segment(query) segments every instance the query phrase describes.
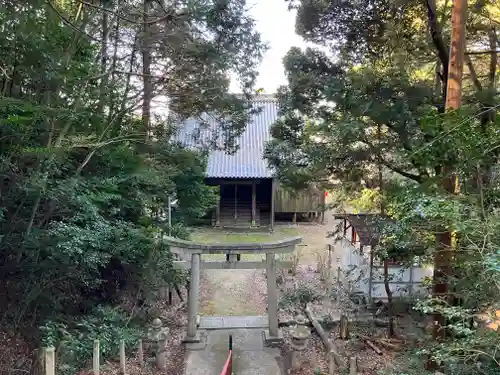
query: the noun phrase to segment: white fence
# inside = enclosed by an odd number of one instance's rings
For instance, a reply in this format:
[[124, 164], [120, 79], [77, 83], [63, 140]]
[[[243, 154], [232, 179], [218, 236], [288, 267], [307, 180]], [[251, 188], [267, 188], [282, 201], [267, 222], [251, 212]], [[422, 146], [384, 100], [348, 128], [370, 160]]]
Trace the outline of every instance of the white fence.
[[[365, 246], [362, 255], [359, 249], [346, 239], [342, 237], [335, 245], [335, 253], [337, 256], [338, 276], [341, 282], [352, 292], [357, 291], [363, 292], [368, 297], [375, 300], [383, 300], [387, 299], [384, 282], [383, 267], [375, 258], [373, 267], [370, 267], [370, 262], [371, 248]], [[421, 267], [417, 265], [409, 267], [402, 267], [398, 265], [389, 265], [389, 285], [394, 297], [402, 297], [413, 299], [428, 293], [423, 283], [425, 279], [433, 276], [433, 267]]]
[[358, 249], [352, 245], [353, 244], [344, 238], [342, 238], [335, 243], [335, 249], [334, 251], [337, 256], [337, 266], [339, 271], [337, 276], [342, 284], [347, 287], [349, 291], [363, 291], [367, 296], [369, 291], [370, 263], [369, 252], [360, 253]]

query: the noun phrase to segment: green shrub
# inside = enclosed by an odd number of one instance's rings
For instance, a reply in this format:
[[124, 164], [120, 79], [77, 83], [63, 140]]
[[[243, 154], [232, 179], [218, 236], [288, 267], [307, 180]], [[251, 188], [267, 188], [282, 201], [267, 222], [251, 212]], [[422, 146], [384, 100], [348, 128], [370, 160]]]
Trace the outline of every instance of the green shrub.
[[87, 364], [92, 358], [94, 340], [100, 340], [101, 359], [117, 358], [119, 347], [119, 341], [123, 339], [127, 348], [135, 347], [138, 340], [142, 334], [140, 328], [128, 325], [128, 318], [120, 309], [103, 306], [98, 306], [88, 315], [82, 317], [70, 326], [64, 323], [53, 321], [49, 321], [40, 328], [42, 335], [42, 342], [44, 347], [52, 346], [56, 348], [57, 357], [58, 373], [72, 375]]
[[299, 305], [301, 308], [305, 308], [306, 304], [312, 302], [317, 301], [321, 296], [314, 288], [307, 284], [303, 283], [298, 286], [296, 290], [284, 293], [281, 297], [279, 303], [279, 307], [283, 309], [290, 307]]

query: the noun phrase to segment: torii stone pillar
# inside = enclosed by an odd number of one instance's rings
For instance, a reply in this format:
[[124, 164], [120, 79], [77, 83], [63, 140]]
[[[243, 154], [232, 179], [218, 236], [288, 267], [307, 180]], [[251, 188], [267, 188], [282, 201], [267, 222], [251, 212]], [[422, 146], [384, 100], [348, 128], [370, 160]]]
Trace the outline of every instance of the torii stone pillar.
[[[188, 321], [187, 338], [197, 340], [196, 317], [198, 314], [200, 279], [200, 271], [201, 255], [198, 253], [193, 253], [191, 256], [191, 276], [189, 292], [188, 299]], [[194, 316], [194, 320], [190, 318]]]
[[279, 338], [278, 321], [277, 315], [278, 311], [278, 297], [277, 292], [276, 271], [277, 269], [276, 264], [275, 253], [266, 253], [266, 264], [267, 286], [268, 311], [269, 321], [269, 336]]
[[[229, 244], [201, 244], [165, 236], [164, 241], [169, 244], [172, 252], [179, 255], [182, 261], [173, 262], [182, 267], [191, 268], [191, 279], [188, 300], [188, 325], [187, 334], [184, 340], [185, 343], [193, 343], [200, 342], [200, 338], [197, 332], [196, 320], [198, 313], [200, 276], [201, 269], [266, 269], [268, 294], [268, 313], [269, 329], [265, 333], [265, 342], [276, 342], [282, 339], [278, 326], [278, 293], [276, 281], [276, 268], [291, 268], [293, 262], [277, 262], [275, 253], [290, 253], [294, 251], [296, 245], [302, 241], [302, 237], [295, 237], [274, 242], [264, 243]], [[239, 254], [254, 254], [256, 253], [265, 254], [266, 258], [265, 262], [251, 261], [242, 262], [237, 260]], [[201, 262], [202, 254], [229, 254], [228, 261], [217, 261]]]

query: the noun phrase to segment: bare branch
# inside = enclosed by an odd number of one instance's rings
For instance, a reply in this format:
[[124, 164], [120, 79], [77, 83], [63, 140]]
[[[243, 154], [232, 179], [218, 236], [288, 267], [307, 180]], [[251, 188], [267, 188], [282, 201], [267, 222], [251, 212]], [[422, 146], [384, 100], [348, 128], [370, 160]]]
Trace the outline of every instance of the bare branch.
[[57, 15], [63, 22], [63, 23], [67, 25], [74, 30], [80, 33], [90, 39], [97, 42], [100, 42], [100, 40], [94, 37], [82, 30], [65, 17], [54, 5], [50, 0], [46, 0], [49, 6]]
[[466, 55], [465, 57], [465, 61], [469, 70], [471, 78], [474, 84], [479, 91], [481, 91], [484, 89], [483, 88], [479, 80], [476, 72], [471, 59], [470, 57]]

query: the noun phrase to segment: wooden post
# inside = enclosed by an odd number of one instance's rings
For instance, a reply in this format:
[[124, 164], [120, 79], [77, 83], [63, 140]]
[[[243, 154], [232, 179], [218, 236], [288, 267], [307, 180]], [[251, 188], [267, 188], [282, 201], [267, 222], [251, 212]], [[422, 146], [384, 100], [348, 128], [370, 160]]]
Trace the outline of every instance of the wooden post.
[[99, 375], [100, 373], [100, 344], [99, 340], [94, 340], [93, 351], [93, 374], [95, 375]]
[[41, 348], [38, 350], [37, 357], [37, 361], [36, 365], [35, 374], [44, 374], [45, 372], [45, 348]]
[[272, 184], [271, 189], [271, 195], [270, 222], [270, 229], [272, 233], [274, 231], [275, 213], [275, 197], [276, 183], [274, 178], [273, 177], [271, 184]]
[[349, 324], [348, 319], [346, 315], [341, 315], [340, 322], [339, 335], [342, 340], [347, 340], [349, 337]]
[[53, 347], [49, 347], [45, 349], [45, 375], [55, 375], [55, 348]]
[[143, 366], [144, 364], [144, 357], [143, 344], [142, 340], [139, 340], [138, 345], [138, 361], [140, 366]]
[[335, 360], [335, 352], [331, 351], [329, 351], [328, 354], [328, 375], [335, 375], [337, 374], [336, 369], [337, 371], [337, 368]]
[[369, 289], [368, 294], [368, 302], [371, 306], [372, 302], [373, 288], [373, 271], [374, 255], [374, 251], [373, 247], [370, 247], [370, 252], [369, 257], [370, 255], [370, 260], [368, 286]]
[[323, 204], [321, 212], [321, 224], [324, 224], [325, 222], [325, 215], [327, 200], [327, 191], [324, 191], [323, 194], [323, 199], [322, 197]]
[[256, 187], [256, 183], [254, 180], [252, 183], [252, 220], [251, 225], [254, 226], [256, 225]]
[[357, 373], [357, 357], [355, 356], [351, 357], [350, 356], [349, 363], [349, 375], [356, 375]]
[[237, 195], [238, 191], [238, 186], [237, 184], [233, 185], [235, 186], [235, 197], [234, 214], [234, 219], [237, 220], [237, 216], [238, 216], [237, 212], [238, 198], [237, 200], [238, 193]]
[[220, 185], [219, 190], [219, 194], [217, 198], [216, 213], [216, 218], [215, 227], [220, 227], [220, 206], [222, 190], [222, 185]]
[[168, 305], [172, 305], [173, 303], [173, 290], [172, 286], [169, 286], [168, 289]]
[[327, 287], [328, 293], [328, 298], [332, 297], [331, 296], [333, 284], [333, 273], [332, 256], [333, 258], [332, 249], [332, 245], [330, 244], [328, 244], [328, 289]]
[[120, 366], [120, 372], [122, 375], [126, 375], [126, 360], [125, 345], [125, 341], [122, 339], [121, 339], [119, 344], [119, 348]]

